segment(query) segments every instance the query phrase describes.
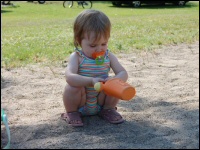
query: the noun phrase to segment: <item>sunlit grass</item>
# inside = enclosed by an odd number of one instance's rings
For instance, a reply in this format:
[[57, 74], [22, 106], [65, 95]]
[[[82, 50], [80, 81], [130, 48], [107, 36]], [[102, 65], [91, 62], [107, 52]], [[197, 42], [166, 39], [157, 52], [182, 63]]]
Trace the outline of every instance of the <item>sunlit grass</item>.
[[[42, 5], [36, 3], [18, 2], [13, 2], [17, 7], [12, 7], [2, 8], [1, 17], [2, 15], [2, 35], [1, 33], [2, 41], [2, 67], [17, 67], [32, 63], [46, 63], [61, 62], [74, 50], [73, 41], [72, 25], [75, 18], [83, 9], [82, 7], [64, 8], [63, 9], [62, 2], [47, 2], [46, 4]], [[93, 2], [93, 9], [97, 9], [106, 13], [112, 22], [112, 31], [109, 46], [110, 50], [115, 53], [124, 52], [122, 53], [141, 50], [152, 50], [161, 46], [182, 43], [192, 43], [199, 40], [199, 2], [189, 2], [185, 7], [165, 6], [148, 7], [148, 6], [139, 8], [123, 7], [113, 7], [110, 2], [105, 3]]]

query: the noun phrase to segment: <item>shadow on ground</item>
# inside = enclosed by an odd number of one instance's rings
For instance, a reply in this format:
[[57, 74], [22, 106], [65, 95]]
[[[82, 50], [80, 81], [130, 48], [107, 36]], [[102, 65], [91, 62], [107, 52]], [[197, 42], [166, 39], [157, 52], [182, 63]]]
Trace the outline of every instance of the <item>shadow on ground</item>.
[[[97, 116], [85, 117], [84, 119], [85, 126], [76, 128], [69, 126], [65, 121], [60, 119], [60, 114], [55, 114], [49, 122], [42, 121], [46, 119], [41, 116], [41, 122], [34, 122], [34, 119], [32, 125], [10, 125], [11, 137], [11, 148], [17, 149], [36, 148], [49, 149], [56, 148], [75, 148], [79, 149], [86, 148], [111, 148], [115, 149], [132, 148], [136, 149], [143, 148], [180, 148], [199, 148], [199, 145], [194, 145], [199, 139], [199, 110], [192, 110], [188, 111], [182, 108], [180, 108], [178, 103], [170, 103], [165, 101], [157, 100], [150, 104], [148, 100], [141, 97], [136, 97], [134, 101], [126, 102], [121, 102], [119, 106], [128, 111], [122, 114], [126, 120], [124, 123], [115, 125], [108, 123]], [[172, 120], [178, 124], [175, 126], [168, 125], [166, 120]], [[4, 145], [6, 142], [6, 134], [4, 129], [2, 132], [3, 140]], [[155, 110], [150, 114], [148, 113], [150, 109]], [[159, 122], [160, 118], [164, 118], [163, 122]], [[157, 121], [155, 116], [160, 117]], [[191, 122], [192, 120], [196, 120], [196, 122]], [[173, 113], [173, 117], [169, 114]], [[126, 113], [130, 113], [127, 116]]]

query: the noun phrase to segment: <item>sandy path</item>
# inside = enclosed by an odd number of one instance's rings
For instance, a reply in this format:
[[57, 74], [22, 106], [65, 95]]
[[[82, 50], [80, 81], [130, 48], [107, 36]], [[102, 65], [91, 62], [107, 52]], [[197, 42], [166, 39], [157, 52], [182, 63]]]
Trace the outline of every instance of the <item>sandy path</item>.
[[[146, 52], [129, 54], [119, 54], [119, 60], [127, 70], [129, 75], [129, 83], [136, 87], [137, 93], [136, 97], [129, 102], [121, 101], [118, 106], [118, 110], [123, 116], [126, 121], [122, 124], [116, 125], [110, 124], [96, 116], [88, 117], [84, 118], [85, 127], [80, 128], [73, 128], [67, 125], [66, 122], [60, 119], [60, 113], [64, 112], [64, 108], [62, 100], [62, 92], [65, 85], [64, 75], [65, 67], [47, 67], [31, 66], [24, 68], [20, 68], [9, 70], [1, 69], [1, 107], [4, 108], [8, 117], [11, 134], [11, 147], [15, 149], [38, 148], [76, 148], [80, 149], [105, 148], [160, 148], [190, 148], [199, 149], [199, 41], [191, 45], [181, 44], [177, 46], [170, 46], [150, 52]], [[5, 146], [7, 139], [4, 125], [1, 125], [1, 136], [2, 142]]]

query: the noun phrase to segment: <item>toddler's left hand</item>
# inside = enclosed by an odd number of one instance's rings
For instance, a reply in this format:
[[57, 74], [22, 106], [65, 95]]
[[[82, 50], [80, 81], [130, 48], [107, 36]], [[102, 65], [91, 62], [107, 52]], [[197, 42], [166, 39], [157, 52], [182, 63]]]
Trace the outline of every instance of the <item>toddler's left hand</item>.
[[108, 81], [108, 80], [113, 78], [114, 77], [111, 76], [107, 77], [104, 81], [104, 82]]

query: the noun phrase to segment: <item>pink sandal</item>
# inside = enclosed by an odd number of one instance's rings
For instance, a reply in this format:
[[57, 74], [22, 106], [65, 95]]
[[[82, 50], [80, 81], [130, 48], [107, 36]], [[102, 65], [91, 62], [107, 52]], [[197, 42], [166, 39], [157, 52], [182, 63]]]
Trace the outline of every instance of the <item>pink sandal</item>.
[[[98, 114], [100, 117], [104, 119], [113, 124], [116, 124], [124, 122], [124, 120], [120, 114], [116, 111], [116, 108], [112, 108], [114, 109], [102, 109]], [[120, 116], [121, 118], [119, 120], [115, 120], [116, 116]]]
[[[67, 113], [63, 113], [61, 114], [61, 118], [66, 121], [69, 125], [76, 127], [81, 126], [83, 126], [83, 123], [81, 117], [81, 113], [79, 112], [69, 112]], [[74, 121], [79, 121], [79, 123], [75, 123]]]

